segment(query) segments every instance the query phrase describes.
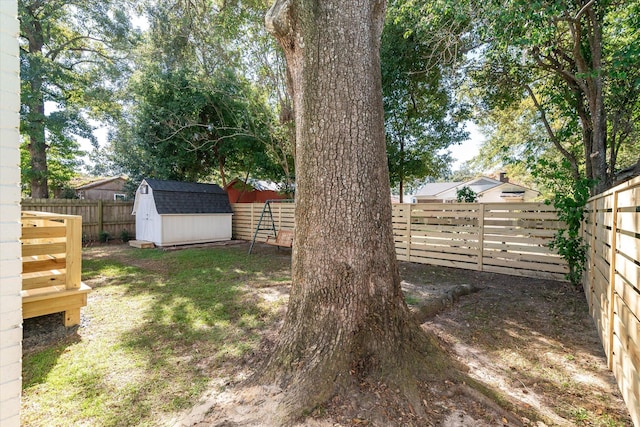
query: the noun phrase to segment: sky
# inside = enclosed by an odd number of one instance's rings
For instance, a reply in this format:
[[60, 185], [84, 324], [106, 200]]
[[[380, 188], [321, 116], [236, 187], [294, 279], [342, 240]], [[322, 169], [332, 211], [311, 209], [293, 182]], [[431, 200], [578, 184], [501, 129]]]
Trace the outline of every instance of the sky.
[[478, 154], [480, 147], [484, 141], [484, 137], [476, 125], [472, 122], [466, 122], [466, 130], [469, 131], [469, 139], [458, 145], [453, 145], [448, 148], [455, 160], [452, 166], [452, 170], [457, 170], [461, 167], [463, 163], [469, 160]]

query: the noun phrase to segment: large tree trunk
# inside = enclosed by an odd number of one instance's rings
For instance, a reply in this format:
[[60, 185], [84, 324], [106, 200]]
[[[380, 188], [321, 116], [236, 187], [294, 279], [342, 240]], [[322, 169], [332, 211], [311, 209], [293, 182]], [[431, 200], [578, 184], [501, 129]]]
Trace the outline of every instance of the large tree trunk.
[[[48, 176], [44, 102], [43, 92], [43, 79], [40, 72], [31, 74], [30, 87], [30, 96], [26, 102], [28, 109], [27, 124], [29, 140], [28, 148], [30, 156], [31, 179], [30, 177], [31, 197], [36, 198], [48, 198]], [[21, 29], [29, 42], [29, 52], [33, 59], [32, 67], [42, 67], [41, 59], [44, 42], [42, 25], [32, 11], [28, 25], [22, 25]]]
[[266, 16], [267, 28], [277, 37], [285, 52], [292, 84], [296, 125], [296, 195], [295, 240], [292, 265], [292, 290], [287, 314], [275, 349], [263, 375], [267, 380], [279, 382], [287, 394], [281, 411], [294, 416], [314, 407], [347, 388], [364, 375], [386, 381], [410, 394], [415, 384], [413, 375], [420, 371], [425, 353], [432, 353], [432, 363], [440, 366], [444, 361], [433, 342], [413, 319], [403, 299], [395, 254], [392, 231], [389, 174], [386, 158], [379, 56], [379, 47], [385, 8], [384, 0], [339, 1], [278, 0]]

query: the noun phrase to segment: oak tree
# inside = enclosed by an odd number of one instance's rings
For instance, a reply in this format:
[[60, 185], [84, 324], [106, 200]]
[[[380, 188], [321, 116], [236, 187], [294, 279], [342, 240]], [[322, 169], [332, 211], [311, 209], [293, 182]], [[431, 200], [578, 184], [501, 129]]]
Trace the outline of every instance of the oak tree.
[[[118, 106], [113, 102], [114, 82], [123, 76], [123, 60], [132, 42], [129, 19], [124, 0], [113, 0], [96, 2], [85, 0], [19, 0], [18, 5], [20, 25], [21, 93], [21, 132], [27, 140], [28, 166], [25, 170], [32, 198], [48, 198], [50, 176], [48, 156], [52, 151], [64, 152], [77, 151], [77, 138], [93, 138], [88, 118], [111, 116], [117, 112]], [[45, 111], [46, 102], [50, 104], [52, 111]]]
[[433, 378], [434, 367], [442, 367], [448, 363], [434, 340], [423, 332], [408, 310], [401, 289], [392, 231], [389, 174], [386, 158], [379, 50], [385, 10], [384, 0], [331, 1], [278, 0], [266, 15], [267, 28], [277, 38], [285, 53], [293, 95], [296, 130], [296, 187], [295, 241], [292, 258], [292, 288], [287, 314], [275, 348], [262, 373], [262, 380], [278, 382], [285, 391], [280, 410], [283, 417], [297, 416], [367, 380], [383, 382], [401, 390], [419, 412], [423, 408], [416, 391], [418, 381], [426, 376]]

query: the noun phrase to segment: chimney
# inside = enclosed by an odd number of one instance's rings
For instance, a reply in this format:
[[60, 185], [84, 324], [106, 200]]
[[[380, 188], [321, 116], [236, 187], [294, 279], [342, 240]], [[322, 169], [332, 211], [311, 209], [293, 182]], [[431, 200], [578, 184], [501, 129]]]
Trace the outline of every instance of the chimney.
[[500, 175], [500, 179], [499, 177], [500, 182], [507, 183], [509, 182], [509, 178], [508, 178], [506, 173], [505, 172], [501, 172]]

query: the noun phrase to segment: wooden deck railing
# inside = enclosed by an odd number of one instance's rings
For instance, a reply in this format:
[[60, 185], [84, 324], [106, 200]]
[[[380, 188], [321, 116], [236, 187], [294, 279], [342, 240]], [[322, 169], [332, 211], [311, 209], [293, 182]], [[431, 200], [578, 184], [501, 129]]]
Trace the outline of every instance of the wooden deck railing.
[[80, 309], [87, 304], [87, 294], [91, 289], [81, 281], [82, 217], [41, 212], [23, 211], [21, 216], [22, 226], [22, 262], [23, 266], [22, 287], [23, 318], [30, 318], [64, 311], [64, 326], [77, 325], [80, 321]]

